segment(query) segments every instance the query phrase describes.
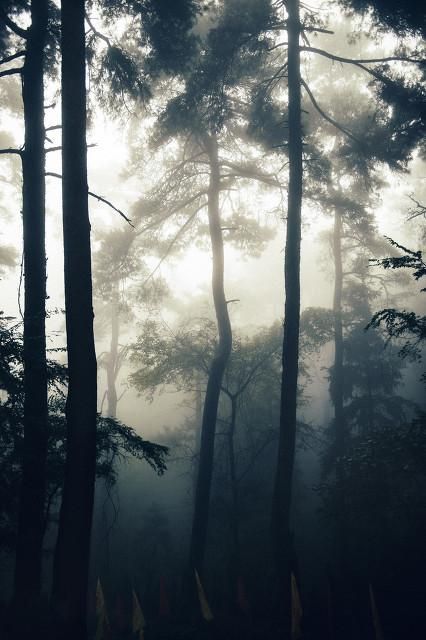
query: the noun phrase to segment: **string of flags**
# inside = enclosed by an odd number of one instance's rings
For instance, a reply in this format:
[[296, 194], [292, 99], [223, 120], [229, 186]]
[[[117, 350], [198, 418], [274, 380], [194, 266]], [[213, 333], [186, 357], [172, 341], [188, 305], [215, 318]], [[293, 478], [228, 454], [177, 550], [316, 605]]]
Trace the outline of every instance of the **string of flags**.
[[[111, 628], [104, 595], [100, 579], [98, 579], [96, 589], [96, 629], [95, 640], [108, 640], [111, 636]], [[302, 627], [303, 609], [295, 575], [291, 573], [291, 640], [300, 640], [302, 636]], [[138, 640], [144, 640], [146, 621], [136, 591], [132, 588], [132, 622], [131, 626], [133, 635]], [[194, 574], [201, 614], [205, 622], [211, 622], [214, 618], [197, 570], [194, 568]], [[375, 640], [385, 640], [372, 585], [368, 585], [372, 621], [375, 633]], [[249, 613], [249, 605], [241, 576], [237, 582], [237, 603], [242, 611]], [[163, 577], [160, 581], [160, 616], [169, 615], [170, 611], [169, 602], [167, 596], [165, 581]]]

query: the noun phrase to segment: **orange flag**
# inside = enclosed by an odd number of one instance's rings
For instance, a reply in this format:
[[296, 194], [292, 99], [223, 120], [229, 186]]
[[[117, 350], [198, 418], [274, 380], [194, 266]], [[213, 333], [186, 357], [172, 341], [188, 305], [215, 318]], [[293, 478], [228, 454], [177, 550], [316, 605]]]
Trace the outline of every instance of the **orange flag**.
[[210, 607], [207, 601], [203, 587], [200, 580], [199, 575], [195, 568], [195, 576], [197, 587], [198, 596], [200, 604], [201, 612], [204, 619], [209, 622], [213, 620], [213, 615], [211, 611]]
[[298, 640], [301, 636], [301, 622], [303, 614], [303, 611], [301, 603], [300, 596], [297, 585], [296, 579], [293, 573], [291, 575], [291, 590], [292, 612], [292, 640]]
[[369, 590], [371, 610], [376, 640], [384, 640], [384, 637], [380, 620], [378, 611], [375, 600], [373, 589], [371, 583], [369, 585]]

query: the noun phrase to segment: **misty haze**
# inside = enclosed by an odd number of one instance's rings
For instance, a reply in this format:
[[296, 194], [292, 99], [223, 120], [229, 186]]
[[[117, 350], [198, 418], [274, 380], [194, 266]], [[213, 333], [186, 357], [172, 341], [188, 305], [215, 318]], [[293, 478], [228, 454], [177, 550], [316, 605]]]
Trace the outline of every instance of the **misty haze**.
[[426, 174], [425, 7], [420, 0], [150, 0], [0, 0], [0, 640], [401, 640], [426, 638], [426, 407], [425, 400]]

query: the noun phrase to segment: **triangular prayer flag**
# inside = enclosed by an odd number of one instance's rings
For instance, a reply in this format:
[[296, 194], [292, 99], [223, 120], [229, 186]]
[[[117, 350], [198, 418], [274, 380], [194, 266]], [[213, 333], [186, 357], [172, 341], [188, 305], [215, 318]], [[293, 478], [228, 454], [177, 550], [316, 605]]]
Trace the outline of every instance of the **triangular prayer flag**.
[[293, 573], [291, 575], [291, 593], [292, 615], [292, 640], [298, 640], [301, 636], [301, 622], [303, 614], [299, 591], [298, 590], [296, 579]]
[[384, 640], [384, 637], [380, 620], [378, 611], [375, 600], [373, 589], [371, 583], [369, 585], [369, 590], [371, 610], [376, 640]]
[[98, 577], [96, 592], [96, 604], [97, 626], [95, 640], [106, 640], [109, 634], [109, 621], [106, 608], [105, 600], [100, 580]]
[[146, 626], [146, 622], [142, 611], [140, 605], [138, 598], [134, 590], [132, 590], [132, 610], [133, 608], [132, 617], [132, 631], [134, 634], [138, 633], [138, 640], [144, 640], [144, 627]]
[[213, 620], [213, 615], [210, 608], [206, 598], [205, 593], [200, 580], [199, 575], [195, 568], [195, 576], [197, 587], [197, 591], [200, 604], [201, 612], [204, 619], [209, 622]]

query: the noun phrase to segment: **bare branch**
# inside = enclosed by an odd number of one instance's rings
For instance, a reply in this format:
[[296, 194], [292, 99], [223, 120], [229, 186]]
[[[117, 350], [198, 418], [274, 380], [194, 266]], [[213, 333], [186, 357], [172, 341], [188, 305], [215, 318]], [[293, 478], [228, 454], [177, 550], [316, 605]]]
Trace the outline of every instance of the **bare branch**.
[[[110, 201], [103, 197], [89, 190], [88, 195], [107, 205], [115, 211], [133, 228], [135, 228], [131, 220], [119, 209], [113, 205]], [[46, 172], [44, 176], [54, 177], [62, 180], [62, 175], [54, 172]]]
[[142, 284], [142, 289], [146, 284], [154, 275], [168, 256], [178, 239], [193, 220], [197, 214], [201, 207], [199, 207], [191, 214], [185, 222], [179, 229], [169, 244], [165, 252], [151, 273], [147, 277]]
[[17, 25], [14, 21], [10, 19], [4, 10], [0, 8], [0, 19], [9, 29], [22, 38], [27, 39], [28, 37], [28, 29], [23, 29]]
[[0, 149], [0, 155], [11, 154], [22, 156], [22, 149], [8, 148], [4, 149]]
[[99, 195], [89, 190], [87, 194], [105, 204], [111, 208], [115, 211], [133, 228], [135, 228], [135, 227], [130, 219], [119, 209], [113, 205], [110, 201]]
[[[300, 46], [300, 51], [305, 51], [319, 54], [335, 61], [347, 64], [353, 64], [358, 66], [366, 64], [383, 63], [394, 61], [398, 61], [414, 63], [424, 63], [425, 61], [419, 58], [415, 58], [402, 56], [391, 56], [379, 58], [354, 59], [343, 57], [333, 54], [321, 49], [309, 46]], [[362, 68], [370, 73], [372, 70], [362, 66]]]
[[[137, 232], [138, 236], [142, 234], [150, 229], [160, 225], [167, 220], [174, 214], [184, 209], [198, 199], [208, 194], [208, 189], [204, 189], [199, 191], [195, 194], [191, 196], [184, 201], [180, 201], [173, 207], [167, 209], [167, 213], [161, 217], [148, 223]], [[206, 205], [205, 201], [197, 208], [197, 212]]]
[[3, 77], [20, 74], [22, 73], [23, 67], [16, 67], [14, 68], [9, 69], [1, 71], [0, 72], [0, 78]]
[[305, 81], [301, 78], [301, 84], [305, 89], [313, 105], [324, 119], [334, 126], [334, 127], [340, 131], [346, 136], [350, 138], [358, 144], [361, 144], [361, 141], [356, 138], [351, 132], [342, 126], [336, 121], [324, 112], [318, 104], [310, 89]]
[[423, 204], [416, 200], [412, 195], [408, 195], [409, 199], [412, 201], [415, 206], [415, 207], [409, 210], [409, 217], [406, 219], [409, 220], [409, 221], [420, 216], [426, 217], [426, 205]]
[[302, 26], [302, 31], [312, 32], [317, 33], [322, 33], [332, 35], [336, 32], [327, 29], [313, 26]]
[[[62, 146], [60, 145], [58, 146], [50, 147], [46, 149], [45, 148], [45, 153], [60, 151], [62, 150]], [[90, 143], [92, 144], [88, 144], [87, 147], [88, 148], [96, 147], [97, 146], [96, 143]], [[48, 139], [50, 143], [50, 139], [46, 138], [47, 139]]]
[[20, 57], [22, 57], [26, 55], [26, 52], [24, 51], [20, 51], [18, 52], [10, 55], [0, 60], [0, 65], [2, 65], [10, 62]]
[[260, 171], [254, 166], [247, 165], [245, 166], [241, 164], [233, 163], [227, 160], [220, 160], [219, 162], [222, 167], [226, 167], [234, 171], [234, 173], [227, 173], [222, 176], [224, 178], [230, 178], [234, 177], [239, 178], [249, 178], [267, 184], [271, 186], [280, 187], [281, 183], [276, 178], [273, 174], [267, 174]]
[[87, 22], [88, 23], [90, 28], [94, 35], [104, 41], [108, 46], [108, 47], [112, 47], [111, 42], [108, 37], [98, 31], [94, 26], [90, 18], [87, 13], [86, 13], [85, 17]]
[[46, 132], [54, 130], [62, 129], [62, 125], [60, 124], [56, 125], [53, 125], [46, 128], [45, 129]]

